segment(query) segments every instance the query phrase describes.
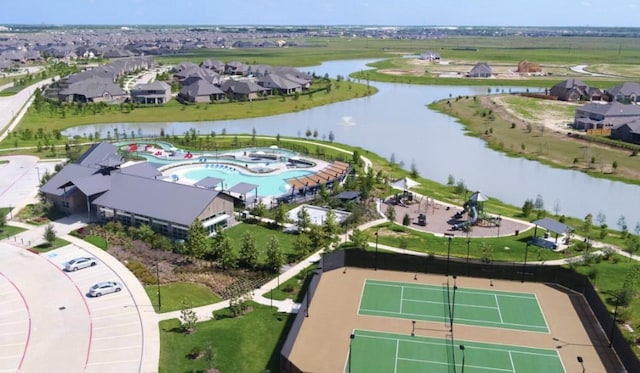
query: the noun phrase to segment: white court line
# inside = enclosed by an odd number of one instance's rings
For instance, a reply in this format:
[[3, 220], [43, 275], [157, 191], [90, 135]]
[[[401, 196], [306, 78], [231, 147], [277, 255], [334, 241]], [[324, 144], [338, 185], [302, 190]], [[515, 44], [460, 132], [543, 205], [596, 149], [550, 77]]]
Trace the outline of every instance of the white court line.
[[395, 352], [394, 369], [394, 373], [398, 372], [397, 371], [397, 363], [399, 359], [398, 358], [399, 342], [401, 341], [398, 339], [396, 339], [396, 348]]
[[[528, 325], [512, 323], [502, 323], [491, 321], [478, 320], [472, 319], [460, 318], [456, 318], [456, 320], [466, 321], [470, 323], [469, 325], [473, 326], [477, 326], [481, 327], [483, 325], [475, 325], [478, 324], [488, 324], [494, 328], [497, 326], [503, 325], [518, 326], [525, 329], [517, 329], [520, 330], [533, 332], [537, 332], [534, 330], [529, 330], [525, 328], [531, 328], [533, 329], [538, 328], [545, 329], [544, 333], [548, 333], [548, 329], [544, 327]], [[420, 314], [408, 313], [407, 312], [401, 313], [396, 312], [392, 311], [374, 310], [370, 309], [361, 309], [361, 311], [372, 313], [367, 315], [373, 316], [380, 316], [375, 313], [410, 316], [416, 316], [422, 320], [428, 321], [433, 320], [437, 321], [441, 320], [442, 316]]]
[[[557, 357], [559, 358], [556, 350], [538, 348], [526, 346], [498, 345], [501, 347], [514, 347], [530, 349], [546, 350], [554, 353], [552, 354], [545, 354], [533, 352], [521, 351], [508, 350], [519, 354], [523, 354], [536, 356], [547, 357]], [[446, 342], [442, 343], [433, 341], [424, 341], [403, 339], [403, 341], [412, 343], [430, 345], [442, 346], [446, 346], [449, 344]], [[381, 336], [375, 336], [363, 334], [357, 334], [356, 337], [362, 337], [374, 339], [389, 340], [394, 341], [394, 340], [398, 341], [401, 339]], [[505, 348], [493, 348], [478, 346], [473, 345], [471, 348], [477, 350], [505, 352]]]
[[[519, 293], [496, 291], [488, 291], [480, 289], [464, 288], [460, 288], [456, 291], [459, 293], [465, 293], [477, 295], [485, 295], [490, 296], [496, 294], [507, 297], [521, 298], [530, 299], [534, 299], [535, 294], [525, 293]], [[406, 287], [406, 288], [423, 290], [432, 291], [440, 291], [440, 288], [432, 285], [395, 285], [391, 283], [381, 282], [377, 282], [374, 280], [367, 280], [366, 283], [371, 285], [393, 287]]]
[[402, 313], [402, 304], [404, 297], [403, 298], [404, 292], [404, 287], [401, 287], [400, 302], [400, 313]]
[[538, 309], [539, 309], [542, 315], [545, 325], [550, 331], [550, 328], [548, 328], [548, 323], [545, 316], [544, 311], [542, 308], [540, 303], [537, 297], [537, 294], [534, 294], [536, 302], [537, 302]]
[[495, 298], [498, 314], [500, 319], [500, 323], [504, 323], [504, 321], [502, 317], [501, 311], [498, 299], [498, 295], [496, 293]]
[[[430, 364], [439, 365], [445, 365], [449, 366], [454, 365], [449, 362], [434, 361], [428, 360], [415, 359], [403, 358], [398, 358], [398, 360], [410, 361], [415, 362]], [[488, 370], [497, 371], [507, 372], [511, 372], [513, 373], [514, 371], [508, 369], [496, 368], [481, 366], [477, 366], [466, 364], [465, 365], [466, 369], [472, 368], [476, 369], [480, 369], [484, 371]]]
[[510, 362], [512, 368], [512, 372], [516, 372], [512, 356], [512, 351], [508, 351]]
[[[461, 306], [477, 308], [495, 309], [498, 307], [489, 306], [485, 306], [469, 304], [462, 303], [456, 302], [455, 306]], [[413, 299], [404, 299], [404, 301], [411, 302], [427, 303], [434, 304], [442, 305], [446, 304], [444, 302], [434, 301], [417, 300]]]

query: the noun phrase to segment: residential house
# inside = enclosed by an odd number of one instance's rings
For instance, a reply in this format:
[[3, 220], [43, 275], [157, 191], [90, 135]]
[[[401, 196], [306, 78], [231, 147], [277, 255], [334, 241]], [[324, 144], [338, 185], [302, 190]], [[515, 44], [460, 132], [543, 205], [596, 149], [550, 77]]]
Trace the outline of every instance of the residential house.
[[628, 122], [618, 126], [612, 129], [610, 137], [614, 139], [637, 144], [640, 144], [640, 116], [639, 118]]
[[77, 161], [66, 166], [41, 187], [41, 191], [47, 200], [53, 204], [54, 208], [64, 213], [81, 213], [86, 215], [89, 221], [103, 221], [116, 220], [131, 226], [148, 225], [158, 232], [177, 239], [187, 238], [189, 226], [198, 218], [210, 234], [214, 233], [217, 226], [226, 226], [233, 222], [233, 197], [217, 191], [160, 179], [161, 173], [147, 161], [124, 168], [124, 160], [118, 153], [118, 148], [110, 143], [103, 142], [94, 145]]
[[477, 63], [468, 73], [468, 77], [481, 78], [488, 78], [492, 76], [492, 70], [490, 66], [486, 63], [482, 62], [481, 63]]
[[182, 86], [190, 85], [192, 83], [197, 80], [203, 80], [209, 83], [214, 84], [220, 84], [220, 75], [212, 70], [204, 68], [197, 66], [192, 66], [184, 69], [174, 74], [174, 80], [178, 81]]
[[439, 61], [441, 57], [439, 53], [435, 51], [428, 50], [420, 54], [419, 58], [420, 60], [431, 61]]
[[249, 66], [243, 63], [235, 61], [234, 61], [227, 63], [225, 66], [225, 74], [230, 75], [234, 75], [247, 76], [249, 71]]
[[108, 104], [118, 104], [124, 102], [126, 97], [124, 92], [119, 85], [102, 79], [96, 79], [94, 78], [81, 81], [71, 84], [66, 88], [62, 90], [58, 93], [58, 97], [61, 102], [79, 102], [83, 103], [98, 102], [104, 102]]
[[621, 125], [640, 118], [640, 106], [634, 105], [624, 104], [617, 102], [603, 104], [601, 103], [587, 103], [576, 110], [574, 121], [574, 128], [581, 130], [600, 129], [613, 129]]
[[250, 80], [241, 80], [227, 79], [221, 86], [221, 90], [227, 94], [227, 97], [238, 100], [249, 101], [270, 93], [270, 89], [259, 85]]
[[208, 59], [203, 61], [200, 65], [201, 68], [205, 68], [211, 70], [212, 70], [217, 73], [220, 74], [224, 73], [225, 69], [225, 63], [221, 61], [217, 60], [214, 60]]
[[285, 95], [289, 95], [293, 94], [297, 92], [302, 92], [303, 88], [302, 84], [293, 81], [277, 74], [267, 74], [258, 80], [258, 84], [263, 87], [276, 91], [280, 94]]
[[521, 74], [537, 74], [542, 73], [542, 69], [540, 65], [523, 60], [518, 63], [518, 66], [516, 72], [520, 73]]
[[197, 80], [186, 86], [182, 87], [178, 95], [178, 98], [186, 102], [197, 103], [221, 101], [225, 99], [226, 97], [225, 93], [218, 87], [211, 83], [201, 80]]
[[133, 87], [130, 92], [131, 100], [136, 103], [141, 104], [146, 104], [157, 105], [167, 103], [171, 98], [171, 86], [164, 82], [157, 80], [147, 84], [139, 84]]
[[602, 99], [603, 93], [599, 88], [589, 86], [581, 80], [572, 78], [558, 83], [549, 90], [549, 95], [557, 97], [558, 100], [567, 101], [599, 101]]
[[611, 102], [615, 101], [623, 103], [636, 103], [640, 102], [640, 84], [633, 82], [625, 82], [621, 84], [605, 90], [605, 94], [607, 101]]

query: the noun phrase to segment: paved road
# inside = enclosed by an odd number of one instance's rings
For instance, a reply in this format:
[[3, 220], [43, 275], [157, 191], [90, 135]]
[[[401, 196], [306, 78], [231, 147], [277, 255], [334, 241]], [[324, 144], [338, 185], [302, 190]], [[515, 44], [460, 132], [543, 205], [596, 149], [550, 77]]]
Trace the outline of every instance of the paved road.
[[45, 85], [51, 83], [52, 79], [46, 79], [23, 89], [14, 95], [2, 97], [0, 97], [0, 142], [6, 138], [8, 132], [14, 129], [20, 121], [29, 105], [36, 88], [40, 88]]

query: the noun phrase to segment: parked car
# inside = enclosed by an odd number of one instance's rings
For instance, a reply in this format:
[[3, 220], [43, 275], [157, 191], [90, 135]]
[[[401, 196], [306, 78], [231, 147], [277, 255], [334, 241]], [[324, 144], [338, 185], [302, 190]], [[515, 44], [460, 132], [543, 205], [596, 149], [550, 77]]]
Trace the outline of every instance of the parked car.
[[76, 270], [94, 266], [98, 263], [95, 258], [87, 257], [79, 257], [73, 259], [69, 261], [64, 264], [64, 270], [69, 271], [76, 271]]
[[114, 292], [118, 292], [122, 290], [122, 286], [118, 283], [114, 281], [106, 281], [97, 283], [90, 288], [89, 292], [89, 296], [95, 297], [99, 297], [105, 294], [113, 293]]

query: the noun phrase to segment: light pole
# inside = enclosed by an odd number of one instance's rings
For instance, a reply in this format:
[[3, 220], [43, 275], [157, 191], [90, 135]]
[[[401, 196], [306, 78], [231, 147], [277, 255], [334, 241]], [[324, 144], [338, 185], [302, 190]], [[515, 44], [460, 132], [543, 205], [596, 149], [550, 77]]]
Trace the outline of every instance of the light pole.
[[379, 230], [375, 232], [375, 251], [374, 266], [374, 270], [377, 271], [378, 257], [378, 244]]
[[612, 341], [613, 335], [613, 333], [616, 326], [619, 302], [616, 296], [616, 303], [614, 311], [614, 315], [612, 324], [609, 335], [609, 343], [608, 347], [611, 348], [612, 348], [613, 344], [613, 339]]
[[497, 237], [501, 236], [500, 235], [500, 229], [502, 217], [500, 216], [498, 216], [497, 219]]
[[467, 236], [467, 251], [466, 262], [467, 272], [467, 276], [469, 276], [470, 271], [469, 266], [470, 248], [470, 243], [471, 241], [469, 236]]
[[349, 347], [348, 358], [348, 373], [351, 373], [351, 364], [352, 358], [351, 360], [352, 350], [352, 342], [355, 336], [353, 333], [351, 334], [350, 335]]
[[449, 233], [444, 233], [444, 235], [448, 237], [448, 241], [447, 260], [446, 271], [446, 275], [448, 278], [450, 271], [449, 273], [450, 263], [450, 257], [451, 243], [453, 236], [453, 234]]
[[523, 265], [521, 282], [524, 283], [525, 279], [526, 266], [527, 262], [527, 258], [528, 252], [529, 243], [528, 241], [526, 242], [525, 253], [524, 261]]
[[158, 307], [158, 311], [162, 310], [161, 309], [161, 294], [160, 289], [159, 270], [158, 264], [156, 261], [156, 268], [157, 286], [157, 291]]
[[465, 367], [465, 346], [463, 345], [459, 345], [459, 347], [462, 352], [462, 358], [461, 373], [464, 373]]
[[584, 360], [582, 356], [577, 356], [577, 361], [581, 364], [582, 368], [582, 373], [585, 373]]
[[453, 332], [454, 313], [455, 309], [455, 304], [456, 292], [458, 288], [456, 282], [456, 278], [457, 278], [454, 274], [453, 276], [454, 284], [453, 288], [453, 292], [452, 303], [450, 313], [450, 331]]

